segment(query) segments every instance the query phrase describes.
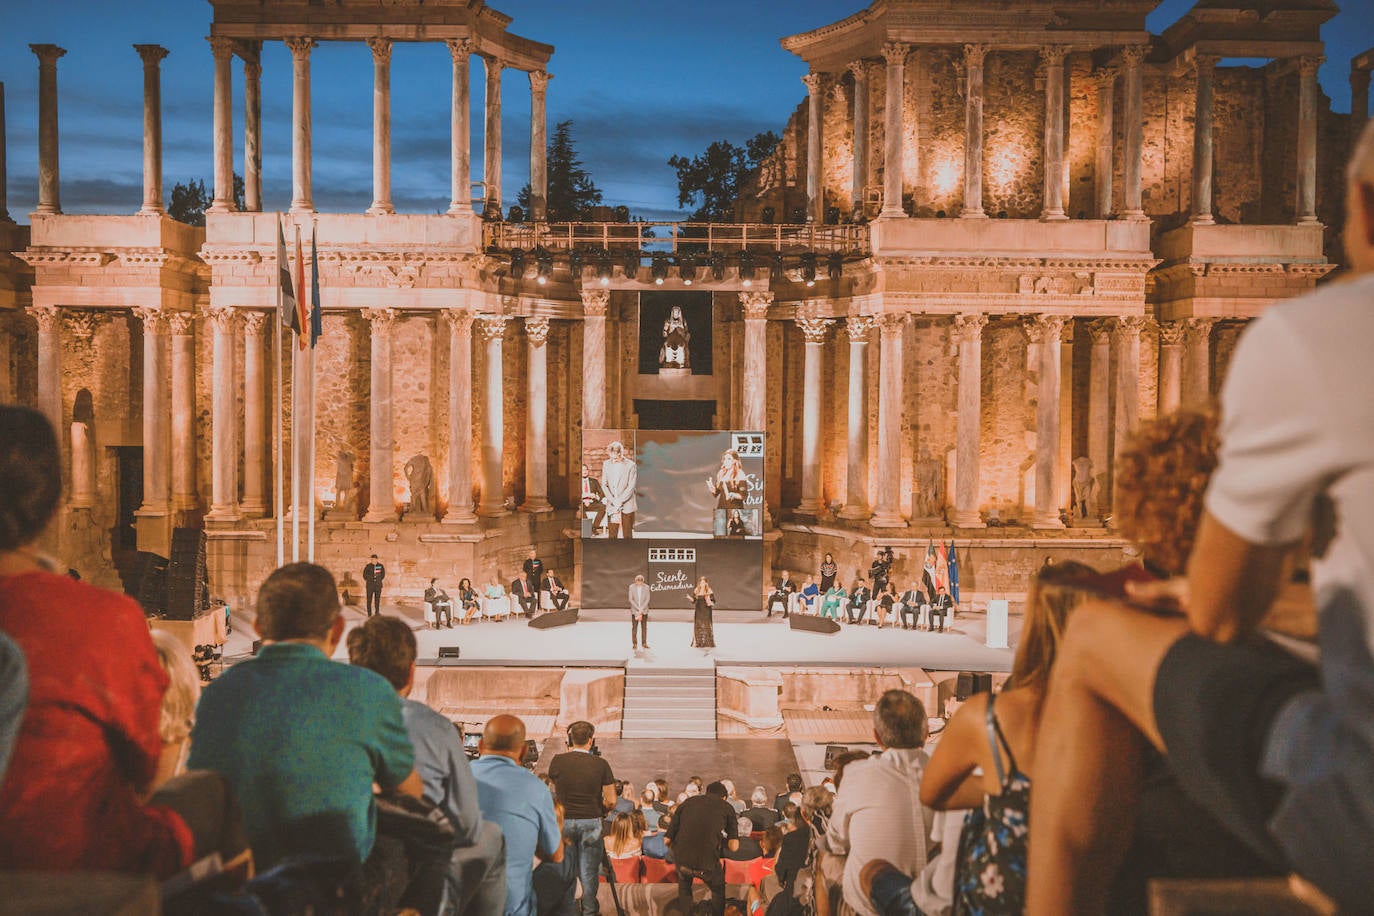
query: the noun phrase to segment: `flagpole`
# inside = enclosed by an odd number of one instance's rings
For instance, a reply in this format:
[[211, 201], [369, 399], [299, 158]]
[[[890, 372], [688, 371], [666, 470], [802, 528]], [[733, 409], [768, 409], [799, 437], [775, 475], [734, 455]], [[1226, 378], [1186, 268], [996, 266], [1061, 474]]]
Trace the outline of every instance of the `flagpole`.
[[[273, 353], [273, 371], [275, 382], [274, 421], [274, 449], [275, 453], [274, 468], [274, 509], [276, 528], [276, 564], [278, 568], [284, 565], [285, 557], [283, 454], [282, 434], [284, 385], [283, 381], [281, 352], [282, 330], [282, 309], [283, 303], [280, 279], [275, 283], [277, 304]], [[280, 235], [280, 213], [278, 215], [279, 239]], [[276, 269], [280, 277], [280, 263]]]
[[[300, 562], [300, 516], [301, 450], [300, 445], [301, 405], [303, 401], [298, 366], [298, 350], [297, 341], [293, 340], [291, 349], [292, 355], [293, 401], [292, 424], [292, 562]], [[299, 253], [300, 230], [297, 222], [296, 229], [297, 249]], [[300, 290], [296, 290], [298, 312]]]
[[[306, 494], [309, 511], [307, 530], [307, 560], [313, 563], [315, 558], [315, 540], [316, 510], [314, 501], [315, 447], [316, 376], [315, 369], [316, 362], [314, 329], [313, 300], [312, 296], [310, 343], [307, 364], [309, 375], [309, 409], [308, 422], [309, 436], [307, 448], [307, 475], [309, 483]], [[314, 274], [315, 268], [315, 233], [312, 225], [312, 285], [316, 282]]]

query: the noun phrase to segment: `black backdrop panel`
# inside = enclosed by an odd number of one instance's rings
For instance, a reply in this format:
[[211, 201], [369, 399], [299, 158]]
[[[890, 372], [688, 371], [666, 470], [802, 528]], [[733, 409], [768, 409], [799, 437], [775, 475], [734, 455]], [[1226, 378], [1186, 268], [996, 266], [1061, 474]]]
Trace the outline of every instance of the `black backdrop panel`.
[[[698, 576], [706, 576], [716, 594], [716, 608], [722, 610], [759, 610], [762, 605], [762, 579], [763, 545], [759, 540], [718, 540], [617, 539], [619, 540], [583, 540], [582, 607], [586, 609], [623, 609], [628, 607], [628, 588], [636, 575], [644, 575], [651, 585], [669, 586], [654, 590], [651, 608], [679, 608], [686, 611], [691, 609], [690, 593]], [[695, 560], [673, 559], [663, 563], [649, 561], [650, 548], [695, 551]], [[681, 589], [678, 581], [685, 576], [690, 584]], [[659, 580], [660, 571], [669, 578]]]
[[710, 293], [672, 291], [668, 292], [645, 292], [640, 294], [639, 337], [639, 374], [647, 375], [658, 374], [659, 352], [663, 344], [663, 329], [673, 306], [681, 308], [691, 336], [687, 348], [691, 374], [696, 375], [711, 375], [713, 354], [712, 341], [712, 297]]
[[628, 609], [628, 589], [636, 575], [646, 574], [647, 542], [639, 540], [619, 539], [582, 539], [582, 581], [581, 604], [584, 609]]

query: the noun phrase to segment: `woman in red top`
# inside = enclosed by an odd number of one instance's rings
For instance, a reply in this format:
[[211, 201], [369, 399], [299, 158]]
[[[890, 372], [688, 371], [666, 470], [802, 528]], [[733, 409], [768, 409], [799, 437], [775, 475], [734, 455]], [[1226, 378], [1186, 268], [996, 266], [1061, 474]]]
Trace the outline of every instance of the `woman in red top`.
[[60, 451], [52, 428], [42, 415], [28, 409], [0, 406], [0, 628], [22, 648], [27, 660], [30, 684], [28, 705], [0, 792], [0, 868], [31, 871], [112, 870], [170, 875], [191, 863], [196, 851], [191, 829], [175, 811], [144, 803], [163, 746], [159, 733], [160, 704], [168, 679], [158, 661], [141, 608], [131, 599], [47, 571], [35, 544], [56, 511], [61, 492]]

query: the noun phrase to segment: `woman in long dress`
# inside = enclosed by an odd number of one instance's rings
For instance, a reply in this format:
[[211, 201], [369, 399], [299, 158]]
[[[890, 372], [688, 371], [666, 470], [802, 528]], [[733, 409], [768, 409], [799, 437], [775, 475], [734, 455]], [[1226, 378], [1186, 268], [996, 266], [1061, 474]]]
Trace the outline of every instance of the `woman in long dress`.
[[823, 594], [829, 590], [834, 584], [838, 569], [833, 557], [831, 553], [825, 553], [823, 562], [820, 567], [820, 577], [819, 590]]
[[693, 593], [695, 610], [694, 619], [694, 634], [692, 646], [696, 648], [714, 648], [712, 609], [714, 605], [714, 593], [705, 576], [699, 578], [697, 585]]

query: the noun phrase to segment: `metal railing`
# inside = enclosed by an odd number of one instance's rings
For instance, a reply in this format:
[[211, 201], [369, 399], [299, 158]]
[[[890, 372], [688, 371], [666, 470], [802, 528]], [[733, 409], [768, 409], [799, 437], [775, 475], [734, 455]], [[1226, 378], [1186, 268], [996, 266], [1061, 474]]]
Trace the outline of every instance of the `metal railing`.
[[488, 248], [505, 251], [543, 248], [552, 251], [580, 249], [601, 249], [609, 252], [638, 250], [650, 253], [697, 255], [738, 253], [742, 251], [790, 253], [841, 253], [849, 257], [862, 257], [870, 253], [868, 226], [860, 224], [787, 224], [660, 222], [598, 222], [530, 223], [489, 222], [484, 225], [484, 245]]

